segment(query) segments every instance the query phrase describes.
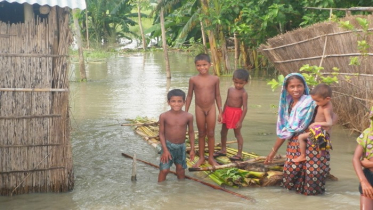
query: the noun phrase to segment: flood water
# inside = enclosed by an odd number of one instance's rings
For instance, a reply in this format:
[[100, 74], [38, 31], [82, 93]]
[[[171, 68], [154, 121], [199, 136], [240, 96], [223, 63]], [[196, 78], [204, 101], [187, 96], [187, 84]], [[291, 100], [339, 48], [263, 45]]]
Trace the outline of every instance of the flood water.
[[[79, 74], [73, 64], [70, 76], [71, 136], [73, 151], [75, 182], [74, 191], [67, 193], [39, 193], [0, 198], [0, 209], [22, 210], [43, 209], [106, 209], [163, 209], [167, 210], [176, 209], [274, 209], [278, 210], [287, 209], [327, 209], [350, 210], [359, 208], [358, 180], [352, 168], [352, 156], [356, 145], [355, 140], [358, 134], [352, 134], [338, 125], [333, 128], [332, 138], [334, 149], [331, 153], [331, 172], [340, 181], [328, 181], [326, 185], [326, 194], [317, 196], [303, 196], [279, 187], [229, 189], [256, 200], [249, 201], [209, 187], [191, 180], [177, 181], [176, 176], [169, 174], [165, 183], [157, 184], [158, 169], [137, 162], [137, 182], [130, 182], [132, 160], [122, 157], [120, 153], [136, 154], [138, 158], [157, 165], [160, 157], [155, 150], [133, 131], [131, 127], [119, 126], [127, 120], [138, 116], [154, 118], [158, 118], [159, 114], [169, 109], [165, 98], [169, 89], [178, 88], [187, 91], [189, 77], [196, 74], [192, 57], [182, 53], [170, 53], [172, 76], [171, 82], [166, 82], [162, 52], [127, 55], [110, 59], [103, 63], [89, 63], [87, 69], [88, 83], [75, 82]], [[268, 155], [276, 139], [275, 130], [276, 114], [279, 95], [279, 90], [273, 92], [266, 83], [266, 78], [253, 78], [246, 88], [249, 95], [249, 106], [242, 130], [244, 138], [244, 151], [254, 152], [260, 155]], [[228, 87], [232, 85], [231, 77], [221, 77], [221, 94], [224, 103]], [[210, 182], [204, 174], [187, 172], [188, 175]], [[219, 143], [220, 125], [216, 125], [216, 139]], [[285, 154], [285, 143], [278, 153]], [[228, 139], [233, 140], [233, 132], [230, 130]], [[194, 113], [193, 102], [190, 110]]]

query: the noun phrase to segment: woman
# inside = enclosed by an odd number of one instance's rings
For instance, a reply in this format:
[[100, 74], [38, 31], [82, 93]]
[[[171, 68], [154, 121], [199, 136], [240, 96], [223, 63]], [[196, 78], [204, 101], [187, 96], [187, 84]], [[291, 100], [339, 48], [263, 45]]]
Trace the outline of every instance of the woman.
[[[373, 187], [372, 189], [373, 181], [373, 106], [369, 115], [370, 121], [370, 127], [364, 130], [362, 134], [356, 139], [358, 144], [355, 150], [353, 158], [353, 165], [356, 173], [359, 179], [360, 185], [359, 184], [360, 200], [360, 209], [364, 210], [367, 209], [373, 209]], [[364, 167], [364, 169], [361, 168]]]
[[309, 89], [303, 76], [298, 73], [291, 73], [285, 77], [280, 98], [277, 125], [277, 139], [271, 151], [267, 157], [265, 163], [271, 163], [276, 153], [286, 139], [288, 140], [287, 149], [286, 151], [287, 159], [284, 165], [283, 181], [282, 186], [290, 190], [294, 190], [298, 193], [309, 195], [315, 195], [325, 193], [325, 180], [329, 172], [329, 162], [330, 158], [328, 150], [322, 153], [315, 148], [307, 144], [306, 161], [296, 163], [291, 161], [300, 155], [299, 144], [297, 139], [299, 134], [303, 133], [311, 123], [316, 105], [309, 94]]

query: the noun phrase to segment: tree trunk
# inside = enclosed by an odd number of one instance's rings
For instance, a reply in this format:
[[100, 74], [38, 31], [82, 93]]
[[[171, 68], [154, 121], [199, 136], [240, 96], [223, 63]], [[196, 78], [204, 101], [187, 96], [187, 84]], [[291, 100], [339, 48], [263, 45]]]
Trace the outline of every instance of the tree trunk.
[[165, 63], [166, 67], [166, 71], [167, 79], [169, 79], [171, 78], [170, 65], [169, 66], [168, 50], [166, 40], [166, 35], [164, 23], [164, 9], [162, 6], [160, 14], [161, 29], [162, 35], [162, 41], [164, 56]]
[[[211, 53], [212, 61], [213, 66], [215, 75], [218, 75], [219, 77], [221, 70], [221, 64], [218, 53], [216, 45], [216, 42], [214, 32], [213, 30], [209, 29], [208, 32], [208, 36], [210, 45], [210, 49]], [[208, 17], [209, 11], [208, 12], [209, 4], [208, 0], [201, 0], [202, 8], [203, 13]], [[210, 20], [207, 18], [204, 19], [206, 26], [210, 26], [211, 24]]]
[[89, 43], [90, 45], [89, 40], [89, 34], [88, 19], [88, 10], [87, 8], [85, 13], [86, 23], [86, 38], [87, 44], [87, 48], [88, 50], [90, 46]]
[[146, 42], [145, 36], [142, 25], [141, 14], [141, 10], [140, 3], [142, 2], [138, 1], [138, 6], [137, 4], [138, 12], [138, 22], [141, 35], [142, 39], [143, 50], [146, 50], [147, 43]]
[[235, 59], [234, 63], [235, 65], [235, 69], [238, 69], [239, 59], [240, 53], [239, 38], [238, 40], [237, 35], [238, 34], [234, 33], [234, 44], [235, 48], [234, 46], [235, 52]]
[[84, 58], [82, 44], [81, 37], [81, 33], [79, 24], [77, 16], [79, 12], [79, 10], [77, 9], [73, 9], [73, 17], [75, 33], [77, 41], [79, 56], [79, 65], [80, 77], [80, 81], [87, 81], [86, 73], [85, 68]]
[[204, 22], [200, 21], [201, 28], [202, 38], [204, 48], [204, 52], [207, 54], [206, 39], [206, 37], [204, 29], [203, 23]]
[[231, 67], [229, 63], [229, 59], [227, 46], [225, 37], [223, 31], [222, 27], [223, 26], [219, 25], [219, 36], [221, 44], [221, 47], [222, 57], [224, 61], [224, 71], [226, 74], [231, 72]]

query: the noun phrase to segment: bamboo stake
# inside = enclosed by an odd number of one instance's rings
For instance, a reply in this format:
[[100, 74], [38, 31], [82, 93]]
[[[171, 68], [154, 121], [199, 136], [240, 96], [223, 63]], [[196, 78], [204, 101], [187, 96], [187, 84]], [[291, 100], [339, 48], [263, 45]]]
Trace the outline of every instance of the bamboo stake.
[[[243, 198], [250, 201], [255, 202], [255, 199], [243, 195], [229, 190], [224, 188], [223, 187], [211, 184], [198, 179], [185, 175], [185, 178], [195, 181], [210, 187], [214, 189], [220, 190], [231, 194], [241, 198]], [[152, 166], [156, 168], [158, 168], [160, 167], [156, 165], [142, 160], [140, 159], [136, 159], [139, 161], [148, 165]], [[124, 153], [122, 153], [122, 157], [123, 156], [127, 158], [133, 158], [133, 157]], [[176, 172], [172, 171], [169, 172], [176, 175]]]
[[137, 182], [136, 175], [136, 170], [137, 172], [136, 163], [136, 155], [135, 153], [133, 157], [132, 168], [132, 172], [131, 181], [135, 182], [136, 180]]
[[59, 55], [43, 54], [31, 54], [15, 53], [0, 53], [0, 57], [51, 57], [55, 58], [64, 57], [69, 57], [69, 55]]

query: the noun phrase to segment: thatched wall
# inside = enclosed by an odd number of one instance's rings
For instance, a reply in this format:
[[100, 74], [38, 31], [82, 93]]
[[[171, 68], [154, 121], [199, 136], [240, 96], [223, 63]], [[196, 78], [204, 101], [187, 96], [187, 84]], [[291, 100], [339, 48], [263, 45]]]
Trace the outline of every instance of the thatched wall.
[[0, 195], [10, 195], [37, 192], [64, 192], [73, 189], [72, 155], [69, 128], [68, 92], [69, 88], [67, 75], [68, 71], [67, 55], [71, 40], [71, 36], [68, 24], [69, 15], [67, 10], [56, 7], [53, 7], [46, 21], [9, 25], [0, 21]]
[[[335, 112], [339, 115], [339, 123], [359, 132], [368, 126], [367, 113], [372, 105], [373, 93], [371, 90], [373, 86], [373, 50], [373, 40], [372, 35], [368, 36], [367, 40], [370, 46], [368, 55], [362, 56], [357, 48], [359, 39], [356, 33], [363, 34], [360, 32], [346, 30], [339, 27], [338, 23], [328, 21], [292, 31], [269, 39], [265, 45], [260, 46], [260, 51], [267, 56], [281, 74], [285, 75], [292, 72], [298, 72], [301, 67], [306, 64], [320, 66], [324, 67], [323, 72], [327, 74], [332, 72], [332, 67], [338, 67], [340, 70], [340, 75], [338, 75], [339, 83], [332, 85], [333, 91], [333, 103]], [[350, 16], [343, 19], [343, 21], [350, 21], [357, 29], [361, 29], [356, 20], [356, 16]], [[350, 57], [358, 56], [361, 62], [361, 66], [350, 66]], [[358, 16], [369, 20], [370, 25], [369, 30], [373, 33], [373, 15], [367, 16]], [[351, 79], [346, 79], [346, 76], [351, 76]], [[359, 76], [354, 75], [359, 72]]]

